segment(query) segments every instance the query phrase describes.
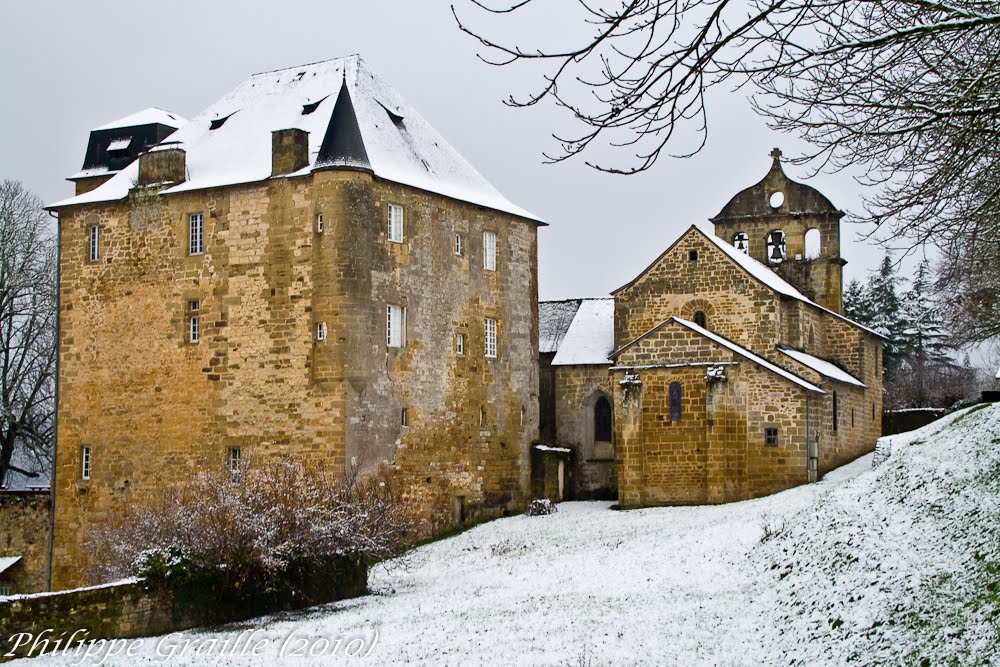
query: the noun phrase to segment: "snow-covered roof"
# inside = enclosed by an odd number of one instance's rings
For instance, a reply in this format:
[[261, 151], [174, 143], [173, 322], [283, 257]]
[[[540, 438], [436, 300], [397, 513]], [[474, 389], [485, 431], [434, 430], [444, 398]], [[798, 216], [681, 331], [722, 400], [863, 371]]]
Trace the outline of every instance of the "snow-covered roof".
[[823, 376], [837, 381], [861, 387], [867, 386], [853, 376], [831, 362], [801, 351], [782, 348], [778, 348], [780, 352], [792, 358]]
[[123, 128], [152, 124], [160, 124], [170, 127], [179, 128], [188, 121], [179, 115], [159, 108], [151, 107], [92, 129], [96, 131]]
[[553, 360], [551, 365], [611, 365], [610, 355], [614, 349], [614, 298], [596, 298], [582, 300]]
[[[169, 143], [185, 150], [188, 180], [160, 192], [166, 194], [261, 181], [271, 177], [271, 131], [296, 128], [309, 133], [309, 165], [288, 177], [304, 175], [325, 165], [316, 163], [329, 131], [345, 128], [345, 118], [335, 117], [334, 108], [351, 108], [357, 120], [351, 129], [359, 131], [367, 163], [364, 167], [384, 179], [541, 222], [537, 217], [508, 201], [395, 91], [357, 55], [254, 75], [170, 135]], [[93, 191], [52, 204], [51, 207], [124, 199], [138, 177], [137, 160]], [[349, 97], [339, 104], [342, 88]]]
[[6, 557], [0, 557], [0, 574], [1, 574], [21, 560], [21, 556], [10, 556]]
[[539, 301], [539, 353], [544, 354], [557, 352], [562, 341], [581, 303], [582, 299], [572, 299], [556, 301]]
[[627, 349], [670, 323], [675, 322], [758, 365], [807, 390], [819, 393], [826, 393], [819, 387], [776, 365], [734, 342], [729, 340], [690, 321], [676, 317], [670, 317], [614, 352], [613, 356], [617, 357]]

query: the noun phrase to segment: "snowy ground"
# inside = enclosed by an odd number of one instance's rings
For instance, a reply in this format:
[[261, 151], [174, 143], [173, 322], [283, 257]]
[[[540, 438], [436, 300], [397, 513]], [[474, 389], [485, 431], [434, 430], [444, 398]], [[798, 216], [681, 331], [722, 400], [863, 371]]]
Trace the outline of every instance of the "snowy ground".
[[[828, 475], [824, 481], [758, 500], [720, 506], [611, 511], [606, 503], [563, 503], [555, 516], [504, 518], [414, 551], [407, 567], [372, 571], [372, 596], [210, 632], [144, 640], [134, 658], [109, 660], [107, 664], [203, 664], [208, 656], [192, 655], [198, 642], [238, 638], [259, 627], [254, 641], [267, 641], [259, 656], [224, 657], [219, 644], [201, 646], [217, 664], [262, 665], [302, 662], [290, 655], [306, 647], [327, 654], [326, 663], [344, 664], [343, 649], [331, 660], [336, 639], [367, 638], [365, 664], [506, 665], [608, 665], [917, 664], [926, 656], [930, 663], [987, 664], [996, 659], [999, 604], [996, 587], [1000, 558], [1000, 404], [957, 418], [949, 430], [936, 434], [942, 423], [893, 439], [891, 457], [872, 472], [870, 455]], [[40, 663], [74, 664], [79, 657], [45, 657]], [[188, 640], [187, 656], [165, 657]]]

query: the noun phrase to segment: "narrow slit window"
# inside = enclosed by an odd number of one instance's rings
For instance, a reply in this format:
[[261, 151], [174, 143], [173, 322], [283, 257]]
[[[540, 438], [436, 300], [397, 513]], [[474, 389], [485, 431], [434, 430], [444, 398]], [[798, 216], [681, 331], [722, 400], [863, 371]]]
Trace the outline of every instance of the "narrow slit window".
[[490, 231], [483, 232], [483, 261], [485, 270], [496, 271], [496, 244], [497, 238], [495, 233]]
[[316, 232], [320, 234], [324, 233], [324, 221], [322, 213], [318, 213], [316, 217]]
[[832, 427], [834, 432], [838, 431], [838, 396], [835, 390], [832, 394]]
[[95, 262], [99, 260], [99, 238], [100, 234], [98, 225], [91, 225], [88, 229], [88, 258], [90, 262]]
[[484, 407], [481, 407], [479, 414], [479, 423], [480, 427], [485, 427], [486, 423], [486, 412]]
[[408, 426], [408, 408], [405, 407], [401, 409], [401, 426]]
[[457, 256], [462, 256], [464, 252], [464, 242], [462, 234], [458, 233], [455, 233], [454, 238], [454, 254]]
[[198, 255], [202, 254], [204, 249], [203, 226], [203, 215], [200, 213], [189, 214], [189, 255]]
[[460, 333], [456, 335], [456, 354], [459, 356], [464, 356], [465, 352], [465, 339], [464, 334]]

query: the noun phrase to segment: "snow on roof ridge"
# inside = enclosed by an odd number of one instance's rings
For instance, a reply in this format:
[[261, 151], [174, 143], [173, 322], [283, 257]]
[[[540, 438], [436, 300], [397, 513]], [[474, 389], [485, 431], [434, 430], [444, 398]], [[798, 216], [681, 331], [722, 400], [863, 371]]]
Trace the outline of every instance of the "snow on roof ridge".
[[552, 365], [611, 365], [610, 355], [614, 350], [614, 299], [585, 299], [581, 301], [552, 361]]
[[734, 342], [687, 320], [675, 316], [666, 321], [672, 320], [717, 343], [733, 351], [782, 377], [811, 391], [825, 393], [821, 388], [776, 365], [771, 362]]
[[296, 65], [257, 72], [251, 74], [251, 77], [282, 72], [329, 63], [354, 59], [358, 61], [364, 61], [360, 54], [355, 53], [343, 56], [315, 61]]
[[836, 365], [835, 363], [800, 350], [778, 346], [777, 350], [804, 365], [823, 376], [833, 380], [861, 387], [867, 387], [864, 383], [860, 381], [848, 372]]
[[187, 123], [187, 119], [173, 112], [157, 107], [148, 107], [141, 110], [95, 128], [91, 131], [98, 131], [125, 128], [156, 123], [162, 124], [170, 127], [179, 128]]

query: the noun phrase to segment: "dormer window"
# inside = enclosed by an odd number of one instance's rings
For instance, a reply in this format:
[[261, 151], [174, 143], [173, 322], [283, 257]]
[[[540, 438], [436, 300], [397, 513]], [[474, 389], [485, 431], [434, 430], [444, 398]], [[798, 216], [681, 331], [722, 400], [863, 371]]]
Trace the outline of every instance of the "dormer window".
[[302, 110], [301, 115], [308, 115], [314, 112], [318, 107], [328, 96], [326, 96], [314, 102], [304, 104]]
[[229, 118], [237, 112], [233, 112], [225, 116], [214, 119], [210, 121], [209, 130], [215, 130], [221, 128]]

